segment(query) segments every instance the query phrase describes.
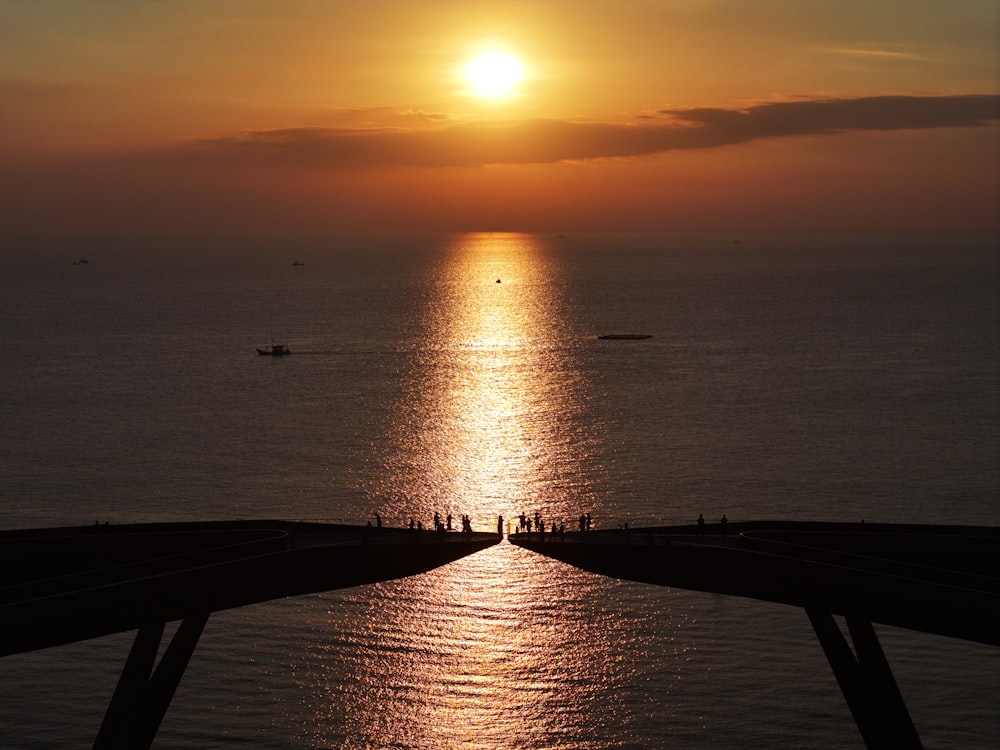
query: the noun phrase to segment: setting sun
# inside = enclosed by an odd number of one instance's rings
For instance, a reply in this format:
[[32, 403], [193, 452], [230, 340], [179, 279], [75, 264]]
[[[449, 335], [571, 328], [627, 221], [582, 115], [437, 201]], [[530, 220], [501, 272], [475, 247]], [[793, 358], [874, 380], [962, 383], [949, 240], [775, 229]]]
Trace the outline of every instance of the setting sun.
[[469, 61], [465, 67], [465, 76], [477, 95], [487, 98], [499, 98], [511, 95], [517, 85], [524, 77], [524, 67], [521, 61], [509, 54], [498, 52], [488, 52], [480, 55]]

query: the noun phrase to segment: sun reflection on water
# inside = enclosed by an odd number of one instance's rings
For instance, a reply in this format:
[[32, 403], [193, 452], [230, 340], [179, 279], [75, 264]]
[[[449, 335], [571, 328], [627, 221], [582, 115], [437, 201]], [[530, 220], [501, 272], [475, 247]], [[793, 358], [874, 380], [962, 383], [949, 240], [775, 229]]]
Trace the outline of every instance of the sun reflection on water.
[[[593, 601], [615, 585], [504, 543], [419, 577], [367, 587], [345, 594], [330, 610], [330, 640], [322, 649], [323, 673], [315, 688], [328, 696], [308, 739], [313, 743], [349, 747], [587, 747], [593, 724], [617, 721], [606, 701], [601, 716], [590, 715], [589, 695], [627, 677], [617, 646], [625, 636], [609, 614], [593, 610]], [[401, 399], [384, 451], [379, 483], [369, 491], [385, 500], [384, 517], [402, 520], [416, 516], [428, 527], [433, 513], [470, 516], [477, 531], [495, 529], [499, 514], [509, 521], [522, 512], [569, 524], [589, 507], [593, 491], [582, 477], [594, 476], [593, 449], [599, 437], [580, 415], [588, 397], [586, 386], [567, 375], [581, 369], [565, 365], [577, 345], [564, 334], [557, 270], [536, 238], [522, 235], [470, 235], [456, 242], [440, 270], [422, 317], [426, 336], [413, 353], [413, 376], [401, 385]], [[586, 474], [578, 467], [591, 460]]]
[[494, 529], [498, 514], [509, 519], [521, 512], [540, 513], [547, 522], [571, 520], [588, 509], [593, 491], [584, 477], [595, 475], [592, 461], [587, 475], [579, 470], [595, 447], [594, 428], [578, 417], [588, 398], [587, 387], [576, 379], [579, 368], [565, 365], [579, 344], [565, 334], [557, 269], [537, 237], [513, 234], [467, 235], [454, 243], [428, 297], [423, 316], [425, 338], [417, 345], [413, 375], [401, 386], [403, 391], [378, 483], [370, 492], [388, 504], [382, 514], [401, 519], [415, 517], [428, 527], [433, 513], [471, 516], [477, 530]]
[[[318, 746], [432, 748], [454, 747], [493, 748], [607, 747], [606, 741], [594, 743], [594, 727], [625, 724], [626, 707], [609, 704], [605, 695], [632, 677], [627, 661], [621, 658], [621, 644], [631, 636], [610, 610], [592, 610], [592, 601], [616, 586], [506, 543], [416, 578], [358, 589], [346, 595], [349, 608], [331, 607], [331, 640], [322, 647], [325, 670], [319, 684], [310, 688], [327, 700], [310, 732], [310, 742]], [[599, 702], [591, 699], [598, 691], [604, 696]]]

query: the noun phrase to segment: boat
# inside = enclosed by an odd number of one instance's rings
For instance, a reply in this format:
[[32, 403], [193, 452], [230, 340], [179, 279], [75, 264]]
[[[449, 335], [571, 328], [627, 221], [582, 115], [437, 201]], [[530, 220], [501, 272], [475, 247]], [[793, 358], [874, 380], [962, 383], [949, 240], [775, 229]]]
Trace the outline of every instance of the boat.
[[258, 355], [275, 356], [291, 355], [291, 351], [284, 345], [272, 345], [269, 350], [257, 348]]
[[608, 339], [631, 340], [639, 340], [653, 338], [653, 334], [607, 334], [605, 335], [601, 335], [596, 338], [601, 339]]

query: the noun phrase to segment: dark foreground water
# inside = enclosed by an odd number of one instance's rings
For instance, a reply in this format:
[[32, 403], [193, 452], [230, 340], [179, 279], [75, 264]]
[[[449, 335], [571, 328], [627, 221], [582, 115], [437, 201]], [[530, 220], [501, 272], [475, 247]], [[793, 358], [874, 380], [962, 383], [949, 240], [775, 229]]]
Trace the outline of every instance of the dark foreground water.
[[[8, 354], [0, 381], [0, 526], [5, 528], [135, 521], [278, 517], [363, 523], [377, 511], [390, 523], [468, 513], [479, 531], [523, 512], [569, 523], [589, 511], [600, 527], [689, 522], [695, 518], [894, 521], [1000, 525], [1000, 369], [997, 237], [984, 235], [560, 237], [482, 234], [426, 237], [345, 237], [305, 243], [209, 244], [78, 243], [9, 247], [0, 258], [0, 337]], [[863, 747], [804, 612], [790, 607], [603, 579], [502, 544], [423, 576], [213, 614], [157, 739], [159, 748], [595, 748]], [[130, 645], [128, 634], [0, 659], [0, 748], [87, 747], [92, 740]], [[890, 628], [878, 629], [926, 748], [990, 748], [1000, 735], [1000, 654], [997, 649]], [[287, 343], [291, 358], [257, 357], [254, 349]], [[600, 340], [608, 333], [652, 334], [642, 341]]]

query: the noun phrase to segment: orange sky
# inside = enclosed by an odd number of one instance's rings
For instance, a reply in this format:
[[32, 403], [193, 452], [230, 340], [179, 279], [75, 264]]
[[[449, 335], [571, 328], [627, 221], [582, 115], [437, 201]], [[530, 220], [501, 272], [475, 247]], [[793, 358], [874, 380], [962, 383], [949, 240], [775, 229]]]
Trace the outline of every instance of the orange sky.
[[[525, 3], [262, 1], [0, 1], [0, 223], [7, 237], [137, 234], [319, 233], [365, 229], [507, 230], [998, 229], [1000, 154], [997, 40], [1000, 12], [994, 0], [877, 2], [849, 0], [650, 0]], [[477, 96], [460, 74], [466, 61], [487, 48], [518, 55], [528, 73], [510, 97], [490, 100]]]

